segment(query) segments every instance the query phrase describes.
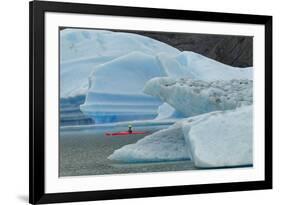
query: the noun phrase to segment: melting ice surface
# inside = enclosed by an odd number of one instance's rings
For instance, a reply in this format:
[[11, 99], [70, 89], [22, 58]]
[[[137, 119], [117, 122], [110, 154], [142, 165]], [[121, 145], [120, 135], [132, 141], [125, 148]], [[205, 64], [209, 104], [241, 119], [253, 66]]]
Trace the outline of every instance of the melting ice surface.
[[[220, 167], [248, 165], [252, 164], [252, 105], [252, 89], [253, 69], [232, 67], [190, 51], [181, 51], [157, 40], [135, 34], [97, 30], [73, 29], [65, 29], [60, 32], [61, 37], [60, 54], [60, 95], [63, 100], [64, 112], [62, 116], [66, 119], [60, 119], [67, 124], [79, 120], [79, 126], [62, 127], [61, 130], [71, 131], [91, 130], [97, 132], [109, 127], [121, 131], [129, 123], [133, 123], [143, 130], [158, 126], [159, 131], [147, 136], [134, 144], [125, 146], [117, 150], [108, 159], [124, 162], [137, 162], [183, 160], [193, 160], [196, 167]], [[76, 96], [85, 96], [84, 102], [72, 102], [73, 100], [82, 98]], [[95, 125], [80, 125], [86, 122]], [[223, 124], [226, 126], [221, 130]]]

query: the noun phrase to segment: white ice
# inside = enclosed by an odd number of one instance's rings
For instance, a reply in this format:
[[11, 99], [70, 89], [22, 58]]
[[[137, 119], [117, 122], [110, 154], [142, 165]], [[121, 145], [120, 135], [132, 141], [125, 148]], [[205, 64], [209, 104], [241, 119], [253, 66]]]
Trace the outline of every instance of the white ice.
[[163, 129], [140, 140], [136, 143], [127, 145], [119, 149], [115, 150], [113, 154], [108, 157], [111, 161], [112, 160], [129, 163], [136, 162], [150, 162], [165, 161], [186, 160], [190, 159], [190, 154], [189, 149], [184, 139], [181, 126], [175, 124], [167, 129]]
[[204, 168], [217, 167], [245, 166], [253, 164], [252, 147], [252, 90], [253, 68], [238, 68], [226, 65], [196, 53], [188, 51], [182, 52], [175, 48], [159, 41], [136, 34], [99, 30], [73, 29], [65, 29], [60, 32], [60, 96], [66, 100], [76, 96], [86, 95], [86, 100], [80, 107], [83, 113], [95, 120], [96, 125], [62, 127], [60, 131], [73, 133], [77, 132], [100, 133], [113, 130], [118, 131], [124, 130], [129, 122], [133, 124], [135, 129], [141, 130], [152, 131], [163, 129], [145, 137], [136, 143], [122, 147], [109, 156], [109, 159], [124, 162], [153, 162], [158, 161], [193, 160], [195, 166]]
[[179, 79], [167, 77], [155, 78], [147, 82], [143, 91], [148, 94], [159, 98], [173, 107], [173, 108], [187, 117], [209, 112], [217, 110], [225, 110], [234, 109], [243, 105], [252, 105], [252, 80], [226, 80], [208, 81], [196, 80], [181, 78]]
[[196, 167], [206, 168], [217, 167], [224, 167], [245, 166], [253, 164], [253, 126], [252, 106], [246, 106], [236, 110], [224, 112], [211, 116], [205, 120], [193, 125], [183, 123], [183, 133], [191, 151], [192, 159], [194, 162]]
[[159, 41], [143, 36], [135, 34], [118, 32], [114, 32], [102, 30], [84, 29], [65, 29], [60, 32], [60, 58], [61, 96], [65, 98], [69, 96], [74, 96], [78, 94], [87, 93], [88, 83], [88, 79], [96, 66], [100, 65], [132, 52], [141, 52], [141, 53], [155, 56], [156, 54], [161, 52], [168, 53], [180, 53], [177, 49]]
[[209, 81], [220, 80], [243, 79], [253, 79], [253, 71], [252, 67], [243, 68], [233, 67], [219, 62], [212, 59], [196, 53], [189, 51], [185, 51], [175, 54], [165, 54], [167, 53], [158, 54], [158, 58], [166, 72], [167, 76], [174, 77], [184, 77], [199, 80]]
[[[167, 76], [178, 78], [179, 77], [184, 77], [196, 80], [212, 81], [213, 80], [229, 80], [233, 78], [240, 79], [252, 79], [252, 68], [236, 68], [221, 63], [193, 52], [186, 51], [182, 52], [175, 48], [159, 41], [141, 35], [126, 33], [100, 30], [82, 29], [65, 29], [60, 32], [60, 97], [65, 98], [81, 95], [86, 95], [86, 101], [80, 108], [84, 114], [91, 118], [97, 123], [106, 123], [122, 121], [153, 119], [165, 119], [171, 117], [182, 117], [184, 113], [180, 110], [173, 111], [172, 107], [168, 105], [159, 106], [162, 104], [156, 97], [148, 96], [142, 92], [144, 86], [147, 81], [153, 78]], [[134, 95], [138, 100], [133, 102]], [[169, 108], [169, 113], [163, 107]], [[114, 95], [114, 101], [111, 100]]]
[[252, 150], [252, 106], [243, 106], [243, 107], [228, 111], [217, 111], [204, 114], [184, 119], [179, 121], [173, 125], [166, 129], [161, 130], [140, 140], [136, 144], [127, 145], [117, 150], [115, 150], [113, 154], [109, 156], [109, 159], [124, 162], [140, 162], [157, 161], [184, 160], [191, 159], [196, 167], [203, 168], [226, 167], [245, 166], [252, 165], [253, 161]]
[[103, 123], [143, 119], [152, 119], [156, 117], [158, 108], [162, 103], [161, 101], [154, 97], [149, 96], [143, 93], [142, 91], [145, 84], [148, 80], [158, 76], [163, 76], [165, 75], [156, 58], [153, 56], [139, 52], [132, 52], [127, 55], [122, 56], [111, 61], [95, 67], [90, 78], [90, 84], [89, 89], [85, 103], [81, 106], [81, 110], [87, 115], [93, 118], [96, 123]]

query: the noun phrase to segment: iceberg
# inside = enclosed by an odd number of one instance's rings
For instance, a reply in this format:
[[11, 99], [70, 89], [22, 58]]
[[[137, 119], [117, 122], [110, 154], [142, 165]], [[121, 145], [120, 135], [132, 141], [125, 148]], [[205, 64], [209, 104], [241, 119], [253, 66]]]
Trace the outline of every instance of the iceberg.
[[158, 53], [179, 53], [180, 51], [173, 47], [159, 41], [140, 35], [129, 33], [107, 31], [103, 30], [83, 29], [65, 29], [60, 31], [60, 58], [61, 96], [65, 98], [87, 93], [89, 80], [88, 79], [96, 66], [109, 62], [114, 59], [133, 52], [141, 52], [141, 53], [155, 56]]
[[95, 67], [90, 78], [90, 84], [85, 103], [80, 106], [81, 111], [94, 119], [96, 123], [103, 123], [144, 119], [154, 119], [157, 115], [157, 109], [163, 103], [155, 97], [148, 96], [142, 92], [144, 86], [147, 81], [155, 77], [165, 75], [156, 58], [150, 55], [138, 52], [132, 52], [127, 55], [115, 59], [107, 63]]
[[78, 95], [74, 97], [70, 97], [66, 99], [62, 98], [60, 100], [60, 110], [59, 114], [60, 118], [60, 126], [64, 126], [62, 127], [69, 126], [74, 126], [89, 125], [94, 124], [94, 121], [83, 113], [81, 111], [79, 105], [85, 101], [85, 95]]
[[[252, 68], [238, 68], [226, 65], [196, 53], [188, 51], [182, 52], [173, 47], [154, 39], [136, 34], [110, 31], [87, 29], [65, 29], [60, 31], [60, 96], [65, 99], [77, 96], [86, 95], [85, 101], [80, 105], [80, 109], [86, 116], [91, 118], [96, 123], [104, 123], [135, 120], [179, 118], [187, 115], [180, 110], [174, 110], [173, 105], [169, 103], [163, 106], [157, 97], [153, 96], [149, 96], [143, 92], [143, 88], [146, 82], [156, 77], [162, 77], [167, 76], [175, 78], [184, 77], [196, 80], [212, 81], [217, 80], [229, 80], [233, 78], [240, 79], [252, 79]], [[135, 96], [137, 100], [131, 99]]]
[[253, 164], [252, 135], [252, 106], [244, 106], [235, 110], [221, 111], [216, 111], [180, 120], [166, 129], [161, 130], [145, 137], [134, 144], [127, 145], [115, 151], [108, 158], [112, 160], [129, 163], [136, 162], [166, 161], [185, 160], [192, 160], [195, 166], [199, 168], [235, 167], [238, 166], [249, 166]]
[[186, 117], [194, 116], [199, 114], [206, 113], [217, 110], [228, 110], [243, 106], [244, 105], [251, 105], [253, 100], [252, 91], [253, 84], [252, 80], [246, 80], [248, 79], [240, 80], [236, 79], [230, 80], [205, 81], [199, 80], [194, 80], [187, 78], [183, 78], [177, 79], [169, 77], [157, 77], [147, 82], [144, 88], [144, 92], [148, 94], [159, 98], [173, 107], [179, 112], [183, 114]]
[[[89, 87], [86, 100], [84, 104], [81, 107], [82, 112], [94, 119], [96, 123], [104, 123], [122, 121], [127, 121], [135, 119], [138, 120], [152, 119], [156, 117], [156, 119], [179, 118], [203, 113], [205, 111], [200, 111], [186, 115], [186, 113], [179, 109], [175, 110], [167, 105], [160, 106], [160, 101], [156, 97], [150, 97], [150, 104], [147, 110], [142, 106], [137, 105], [142, 103], [147, 104], [148, 95], [147, 97], [144, 93], [151, 95], [151, 94], [148, 90], [157, 88], [154, 84], [148, 89], [149, 85], [148, 81], [153, 82], [157, 77], [170, 76], [176, 76], [178, 77], [183, 75], [181, 71], [188, 71], [189, 67], [182, 66], [181, 68], [177, 69], [173, 65], [163, 64], [163, 53], [158, 55], [150, 55], [138, 51], [134, 51], [103, 64], [94, 67], [91, 75], [89, 78]], [[102, 102], [106, 105], [110, 104], [110, 109], [104, 106], [103, 110], [97, 105], [101, 105], [99, 99], [102, 94], [104, 94], [103, 100], [105, 100], [105, 96], [110, 96], [114, 93], [116, 101], [112, 101], [110, 97], [105, 101]], [[251, 70], [245, 68], [242, 72], [239, 68], [236, 72], [238, 77], [251, 78]], [[132, 99], [130, 98], [135, 95], [138, 100], [133, 103], [127, 100]], [[120, 109], [125, 106], [129, 109], [125, 110]], [[226, 66], [225, 70], [232, 70]], [[211, 108], [209, 111], [216, 110], [215, 108]], [[220, 69], [223, 65], [218, 63]], [[251, 85], [251, 80], [244, 80], [250, 83]], [[146, 86], [143, 94], [143, 87], [147, 84]], [[233, 72], [230, 72], [230, 76], [234, 75]], [[172, 67], [175, 71], [172, 73]], [[118, 95], [120, 99], [116, 100]], [[165, 61], [170, 58], [166, 57]], [[187, 72], [185, 76], [189, 76]], [[216, 85], [214, 86], [218, 87], [221, 85]], [[170, 105], [175, 106], [174, 105], [168, 102]], [[223, 83], [221, 87], [225, 86]], [[110, 111], [115, 110], [114, 113]], [[202, 59], [206, 58], [201, 56]], [[188, 98], [191, 96], [185, 96]], [[230, 107], [230, 109], [236, 106]], [[201, 107], [197, 109], [203, 109]], [[223, 76], [219, 74], [218, 76]]]
[[253, 135], [253, 125], [252, 106], [247, 106], [234, 110], [233, 110], [213, 115], [199, 123], [196, 123], [192, 125], [183, 123], [183, 132], [191, 152], [192, 159], [196, 167], [204, 168], [223, 167], [248, 166], [253, 165], [253, 147], [252, 149], [253, 141], [252, 137]]
[[184, 115], [173, 108], [173, 107], [166, 103], [164, 103], [158, 107], [157, 113], [157, 117], [154, 119], [157, 120], [174, 119], [184, 118]]
[[114, 153], [109, 156], [108, 159], [116, 161], [128, 163], [141, 162], [154, 162], [165, 161], [186, 160], [190, 160], [190, 152], [184, 139], [181, 126], [177, 123], [171, 126], [167, 129], [164, 129], [150, 135], [138, 141], [137, 143], [128, 145], [114, 151]]
[[230, 66], [219, 62], [212, 59], [191, 51], [184, 51], [176, 54], [172, 54], [162, 53], [158, 54], [158, 58], [165, 71], [169, 77], [175, 77], [173, 78], [182, 77], [198, 80], [208, 81], [223, 80], [242, 79], [246, 79], [253, 80], [253, 68], [251, 67], [242, 68]]
[[157, 108], [163, 103], [156, 98], [151, 97], [143, 94], [121, 94], [107, 93], [93, 92], [89, 92], [86, 99], [84, 104], [80, 105], [80, 109], [85, 115], [90, 117], [95, 120], [96, 124], [136, 120], [143, 120], [154, 119], [157, 115]]
[[166, 75], [157, 57], [157, 53], [179, 53], [180, 51], [164, 43], [150, 38], [135, 34], [97, 30], [73, 29], [65, 29], [60, 32], [61, 37], [60, 46], [60, 94], [62, 99], [75, 98], [75, 96], [86, 95], [86, 100], [79, 106], [82, 112], [96, 123], [104, 123], [143, 119], [154, 119], [157, 115], [157, 110], [161, 102], [154, 97], [148, 96], [141, 92], [146, 81], [154, 77]]

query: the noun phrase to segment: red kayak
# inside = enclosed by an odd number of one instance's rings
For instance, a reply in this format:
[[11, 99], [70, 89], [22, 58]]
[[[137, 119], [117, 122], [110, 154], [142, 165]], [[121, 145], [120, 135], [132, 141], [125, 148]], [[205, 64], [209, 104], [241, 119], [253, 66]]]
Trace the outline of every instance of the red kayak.
[[135, 131], [131, 132], [125, 131], [123, 132], [119, 132], [111, 133], [107, 132], [109, 133], [104, 133], [108, 136], [122, 136], [126, 135], [141, 134], [145, 134], [145, 132], [139, 132]]

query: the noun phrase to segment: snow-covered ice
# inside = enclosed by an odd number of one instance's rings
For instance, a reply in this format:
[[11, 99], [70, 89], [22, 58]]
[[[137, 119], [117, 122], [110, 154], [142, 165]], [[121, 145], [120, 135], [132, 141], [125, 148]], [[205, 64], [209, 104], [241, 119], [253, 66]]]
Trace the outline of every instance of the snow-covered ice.
[[173, 107], [178, 111], [183, 114], [187, 117], [209, 112], [217, 110], [225, 110], [234, 109], [243, 105], [252, 105], [252, 80], [239, 80], [235, 79], [231, 80], [224, 80], [210, 81], [194, 80], [187, 78], [182, 78], [178, 79], [167, 77], [159, 77], [151, 80], [146, 83], [144, 90], [144, 92], [153, 96], [158, 97], [163, 101], [167, 103]]

